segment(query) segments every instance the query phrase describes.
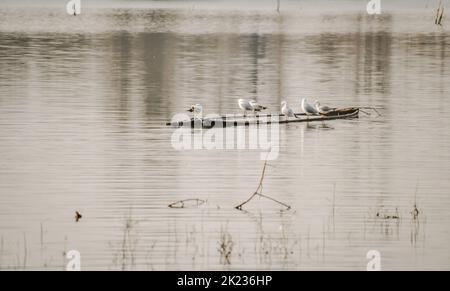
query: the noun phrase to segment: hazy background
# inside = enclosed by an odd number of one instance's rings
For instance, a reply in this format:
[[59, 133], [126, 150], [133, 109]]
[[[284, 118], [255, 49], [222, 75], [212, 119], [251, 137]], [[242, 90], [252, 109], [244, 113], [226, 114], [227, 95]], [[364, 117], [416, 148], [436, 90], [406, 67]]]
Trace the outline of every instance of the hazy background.
[[[281, 1], [281, 13], [276, 13], [276, 1], [137, 1], [82, 1], [82, 14], [75, 17], [65, 14], [65, 1], [6, 1], [0, 3], [0, 269], [65, 269], [64, 252], [73, 249], [80, 250], [82, 269], [134, 269], [163, 270], [186, 269], [339, 269], [366, 270], [366, 251], [374, 249], [381, 251], [383, 269], [450, 269], [450, 195], [450, 100], [450, 35], [446, 18], [442, 27], [434, 25], [437, 1], [381, 1], [383, 14], [372, 16], [366, 14], [366, 1]], [[361, 115], [359, 119], [281, 126], [280, 131], [280, 156], [267, 170], [263, 192], [291, 205], [292, 211], [281, 211], [278, 205], [262, 200], [254, 200], [245, 213], [232, 208], [256, 189], [262, 165], [258, 150], [174, 151], [170, 142], [173, 129], [163, 125], [176, 113], [182, 112], [192, 103], [202, 103], [207, 113], [238, 113], [237, 98], [254, 98], [277, 113], [280, 101], [287, 99], [298, 112], [300, 97], [316, 98], [334, 106], [383, 106], [382, 117]], [[167, 204], [186, 198], [208, 199], [205, 205], [183, 209], [168, 209]], [[223, 242], [232, 247], [229, 265], [218, 250]], [[84, 215], [77, 224], [74, 220], [75, 209]], [[417, 220], [412, 217], [415, 202], [420, 212]]]

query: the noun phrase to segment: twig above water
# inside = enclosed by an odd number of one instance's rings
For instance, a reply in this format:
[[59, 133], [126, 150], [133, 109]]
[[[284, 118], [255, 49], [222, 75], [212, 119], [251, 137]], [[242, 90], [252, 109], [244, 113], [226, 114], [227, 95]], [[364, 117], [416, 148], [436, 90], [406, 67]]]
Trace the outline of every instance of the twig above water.
[[362, 112], [369, 115], [371, 114], [362, 110], [362, 109], [371, 110], [375, 111], [377, 113], [378, 117], [382, 116], [380, 112], [378, 111], [376, 107], [365, 106], [359, 107], [357, 105], [356, 109], [357, 108]]
[[248, 199], [236, 206], [235, 207], [236, 209], [241, 210], [244, 205], [251, 201], [254, 197], [259, 196], [273, 201], [287, 208], [285, 209], [287, 210], [291, 209], [291, 206], [276, 199], [267, 195], [261, 194], [262, 190], [264, 178], [265, 177], [266, 169], [268, 165], [266, 160], [264, 164], [258, 186], [255, 191]]

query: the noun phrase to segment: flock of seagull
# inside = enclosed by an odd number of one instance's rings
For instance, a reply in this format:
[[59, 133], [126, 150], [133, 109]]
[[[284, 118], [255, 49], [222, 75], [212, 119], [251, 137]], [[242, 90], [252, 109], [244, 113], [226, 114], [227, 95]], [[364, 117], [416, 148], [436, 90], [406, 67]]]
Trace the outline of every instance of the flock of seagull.
[[[323, 115], [335, 110], [337, 109], [326, 106], [322, 106], [318, 100], [314, 101], [314, 105], [309, 104], [306, 98], [302, 98], [301, 103], [301, 107], [302, 111], [306, 116], [319, 115]], [[267, 109], [267, 107], [260, 104], [255, 100], [243, 99], [238, 99], [238, 104], [239, 108], [243, 111], [243, 116], [246, 117], [248, 112], [252, 112], [256, 116], [256, 112], [260, 112], [263, 110]], [[286, 119], [292, 118], [300, 118], [289, 106], [286, 101], [281, 101], [281, 114], [285, 116]], [[188, 111], [193, 113], [195, 119], [200, 118], [203, 112], [203, 108], [200, 104], [192, 105]]]

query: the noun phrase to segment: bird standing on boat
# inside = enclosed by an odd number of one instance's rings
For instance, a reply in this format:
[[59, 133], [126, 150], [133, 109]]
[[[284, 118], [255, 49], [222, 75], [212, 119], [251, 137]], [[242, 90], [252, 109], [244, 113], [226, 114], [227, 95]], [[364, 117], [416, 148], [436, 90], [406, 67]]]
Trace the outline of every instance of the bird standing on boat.
[[253, 109], [252, 105], [251, 105], [249, 100], [243, 99], [238, 99], [238, 104], [241, 110], [243, 110], [244, 114], [244, 118], [246, 116], [246, 112], [249, 111], [253, 111]]
[[194, 104], [196, 105], [191, 105], [190, 109], [186, 110], [189, 112], [192, 112], [193, 114], [194, 119], [200, 119], [202, 118], [203, 108], [200, 104]]
[[288, 120], [290, 116], [291, 117], [299, 118], [294, 112], [288, 105], [286, 101], [282, 101], [281, 104], [281, 113], [285, 116], [286, 120]]
[[321, 114], [324, 115], [332, 111], [335, 111], [336, 109], [337, 108], [333, 108], [323, 105], [325, 106], [321, 106], [319, 101], [317, 99], [314, 104], [315, 109]]
[[319, 112], [312, 106], [307, 102], [306, 98], [302, 98], [301, 103], [301, 108], [304, 113], [308, 116], [314, 115], [318, 115]]
[[250, 100], [249, 103], [253, 109], [253, 111], [254, 113], [259, 112], [263, 110], [267, 109], [267, 107], [261, 105], [257, 102], [254, 100]]

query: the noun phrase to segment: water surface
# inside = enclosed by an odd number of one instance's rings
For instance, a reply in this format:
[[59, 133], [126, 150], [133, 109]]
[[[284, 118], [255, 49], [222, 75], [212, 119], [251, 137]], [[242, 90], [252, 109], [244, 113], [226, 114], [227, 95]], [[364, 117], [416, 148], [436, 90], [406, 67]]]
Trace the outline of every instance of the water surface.
[[[434, 7], [419, 1], [414, 10], [387, 9], [381, 15], [369, 16], [364, 9], [348, 1], [344, 8], [319, 9], [309, 2], [303, 6], [294, 2], [279, 14], [267, 3], [257, 7], [209, 6], [202, 2], [178, 3], [126, 2], [115, 1], [113, 5], [85, 6], [81, 15], [70, 18], [58, 4], [28, 6], [5, 2], [0, 9], [0, 269], [64, 269], [67, 262], [63, 254], [72, 248], [81, 251], [83, 269], [102, 269], [177, 270], [181, 269], [366, 270], [366, 253], [373, 248], [381, 252], [383, 269], [450, 269], [450, 180], [450, 99], [450, 34], [448, 28], [434, 26]], [[208, 113], [238, 113], [237, 98], [255, 98], [275, 113], [284, 98], [297, 108], [303, 96], [337, 106], [380, 106], [382, 117], [361, 115], [359, 119], [305, 124], [289, 124], [280, 127], [280, 154], [267, 169], [263, 192], [292, 206], [288, 212], [270, 201], [256, 199], [242, 212], [233, 208], [256, 189], [263, 164], [258, 150], [199, 150], [177, 151], [170, 146], [173, 129], [164, 125], [173, 115], [183, 111], [192, 103], [201, 103]], [[169, 208], [168, 203], [187, 198], [207, 199], [207, 204], [180, 209]], [[77, 224], [73, 217], [76, 209], [84, 215]], [[415, 204], [420, 212], [416, 220], [412, 214]], [[396, 215], [400, 219], [384, 219]]]

